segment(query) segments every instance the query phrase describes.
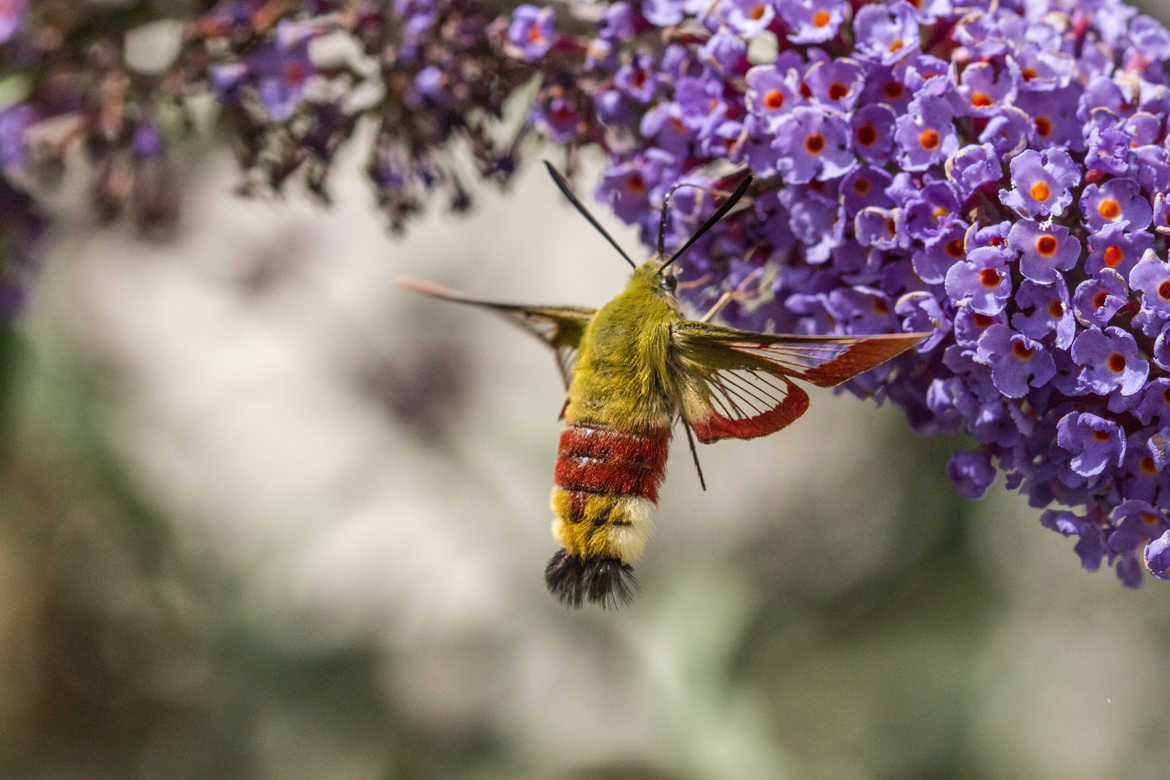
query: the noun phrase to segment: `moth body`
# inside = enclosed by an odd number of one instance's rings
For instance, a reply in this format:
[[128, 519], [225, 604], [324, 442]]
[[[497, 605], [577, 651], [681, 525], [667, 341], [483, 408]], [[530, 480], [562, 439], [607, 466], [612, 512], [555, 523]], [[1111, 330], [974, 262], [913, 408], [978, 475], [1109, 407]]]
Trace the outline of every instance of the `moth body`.
[[568, 392], [564, 416], [566, 425], [559, 442], [551, 504], [554, 515], [553, 535], [562, 546], [546, 567], [546, 581], [551, 591], [569, 604], [579, 605], [584, 600], [627, 598], [633, 563], [641, 556], [653, 527], [652, 514], [664, 474], [676, 405], [667, 389], [671, 382], [667, 361], [672, 325], [682, 317], [675, 300], [660, 287], [656, 271], [661, 262], [656, 256], [637, 269], [624, 291], [597, 312], [584, 331]]
[[[773, 433], [797, 420], [808, 408], [808, 396], [793, 379], [828, 388], [881, 364], [922, 341], [926, 333], [821, 336], [751, 332], [707, 323], [731, 293], [726, 293], [702, 320], [685, 319], [675, 293], [677, 282], [667, 268], [746, 193], [752, 178], [746, 177], [721, 207], [669, 258], [665, 258], [660, 230], [658, 253], [637, 267], [572, 194], [556, 170], [547, 165], [560, 190], [635, 269], [624, 290], [602, 308], [508, 304], [474, 299], [426, 282], [400, 279], [400, 285], [435, 297], [497, 311], [536, 335], [554, 350], [566, 390], [551, 500], [553, 535], [561, 546], [546, 566], [545, 579], [550, 591], [568, 605], [579, 606], [586, 600], [608, 607], [631, 598], [633, 564], [642, 554], [653, 527], [652, 515], [665, 471], [672, 428], [677, 420], [703, 444], [726, 438], [748, 439]], [[663, 204], [663, 225], [670, 193]]]

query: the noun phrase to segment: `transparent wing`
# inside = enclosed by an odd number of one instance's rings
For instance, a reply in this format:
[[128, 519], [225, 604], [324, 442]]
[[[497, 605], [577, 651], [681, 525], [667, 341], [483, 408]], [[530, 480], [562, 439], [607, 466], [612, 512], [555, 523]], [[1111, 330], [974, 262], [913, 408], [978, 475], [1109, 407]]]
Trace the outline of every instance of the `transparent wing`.
[[488, 309], [500, 314], [539, 338], [554, 349], [557, 365], [567, 389], [575, 366], [579, 344], [586, 327], [597, 310], [586, 307], [560, 306], [536, 306], [502, 303], [475, 299], [428, 282], [412, 279], [398, 279], [397, 285], [441, 299]]
[[777, 431], [799, 418], [808, 409], [808, 395], [791, 381], [794, 377], [822, 386], [832, 386], [888, 360], [922, 340], [926, 334], [899, 334], [872, 336], [828, 337], [754, 333], [687, 320], [675, 326], [672, 336], [672, 358], [677, 369], [679, 404], [684, 419], [700, 440], [706, 443], [725, 438], [753, 438]]
[[921, 333], [882, 334], [866, 336], [814, 336], [790, 334], [768, 334], [735, 329], [693, 321], [684, 321], [675, 328], [675, 341], [680, 351], [725, 349], [765, 360], [788, 376], [808, 381], [819, 386], [835, 386], [898, 355], [919, 343], [930, 334]]
[[708, 443], [726, 438], [750, 439], [775, 432], [795, 421], [808, 409], [808, 395], [781, 373], [762, 367], [745, 367], [739, 368], [697, 368], [684, 373], [680, 389], [679, 406], [685, 423], [690, 426], [701, 443]]

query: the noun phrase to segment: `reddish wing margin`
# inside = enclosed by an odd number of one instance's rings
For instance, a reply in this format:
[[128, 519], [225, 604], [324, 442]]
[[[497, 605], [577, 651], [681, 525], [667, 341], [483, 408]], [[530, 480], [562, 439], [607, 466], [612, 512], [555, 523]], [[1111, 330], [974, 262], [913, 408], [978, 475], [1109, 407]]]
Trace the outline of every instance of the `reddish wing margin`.
[[567, 389], [570, 382], [579, 344], [585, 329], [596, 310], [588, 307], [560, 306], [536, 306], [503, 303], [474, 299], [430, 282], [408, 278], [400, 278], [396, 282], [399, 286], [444, 300], [486, 308], [503, 315], [513, 322], [539, 338], [555, 350], [558, 368]]
[[863, 336], [804, 336], [789, 334], [765, 334], [722, 327], [695, 321], [683, 321], [673, 331], [673, 355], [679, 367], [679, 403], [684, 419], [704, 443], [726, 438], [752, 438], [772, 433], [792, 423], [808, 409], [808, 396], [790, 380], [796, 378], [821, 386], [834, 386], [897, 355], [920, 342], [928, 333]]

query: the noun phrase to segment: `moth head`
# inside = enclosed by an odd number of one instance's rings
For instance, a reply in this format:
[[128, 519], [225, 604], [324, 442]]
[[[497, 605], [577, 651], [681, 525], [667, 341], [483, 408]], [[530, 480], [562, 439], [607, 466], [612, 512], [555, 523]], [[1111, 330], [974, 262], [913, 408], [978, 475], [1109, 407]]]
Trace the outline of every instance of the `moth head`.
[[678, 281], [676, 276], [671, 270], [658, 274], [658, 280], [659, 287], [667, 293], [672, 296], [676, 295]]
[[669, 269], [659, 272], [663, 264], [661, 257], [655, 254], [648, 259], [633, 272], [631, 283], [640, 288], [647, 289], [672, 300], [675, 298], [678, 284], [676, 275]]

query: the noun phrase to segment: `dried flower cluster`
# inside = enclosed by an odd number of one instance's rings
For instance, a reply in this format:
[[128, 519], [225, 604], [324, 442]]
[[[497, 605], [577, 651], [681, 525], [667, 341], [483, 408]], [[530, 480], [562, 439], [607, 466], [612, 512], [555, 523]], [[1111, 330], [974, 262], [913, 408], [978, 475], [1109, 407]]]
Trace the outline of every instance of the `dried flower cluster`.
[[110, 220], [128, 212], [145, 232], [166, 234], [176, 217], [181, 189], [170, 157], [177, 142], [199, 126], [201, 98], [213, 96], [216, 115], [229, 126], [244, 175], [241, 193], [277, 192], [293, 179], [327, 202], [327, 178], [338, 150], [355, 136], [362, 119], [374, 130], [366, 171], [392, 228], [400, 228], [434, 189], [446, 189], [453, 209], [469, 205], [451, 146], [458, 141], [471, 150], [474, 169], [467, 174], [505, 182], [514, 169], [526, 125], [504, 140], [493, 136], [507, 98], [533, 74], [530, 65], [506, 53], [506, 22], [497, 10], [471, 0], [410, 1], [393, 3], [266, 0], [224, 0], [187, 19], [160, 16], [170, 5], [138, 0], [112, 4], [15, 0], [0, 4], [0, 247], [0, 318], [17, 311], [35, 269], [42, 220], [32, 195], [54, 184], [72, 151], [82, 149], [93, 167], [93, 200], [99, 217]]
[[[142, 187], [139, 220], [160, 219], [158, 160], [166, 147], [158, 128], [167, 100], [179, 111], [200, 89], [213, 93], [233, 125], [249, 184], [277, 188], [295, 172], [322, 196], [332, 159], [366, 116], [376, 125], [368, 174], [394, 226], [418, 209], [426, 192], [443, 183], [458, 208], [468, 203], [448, 150], [454, 138], [469, 142], [478, 175], [504, 181], [516, 165], [529, 126], [568, 150], [598, 147], [608, 162], [596, 196], [652, 240], [665, 190], [681, 180], [722, 188], [749, 170], [757, 177], [750, 208], [724, 221], [682, 261], [683, 286], [700, 303], [732, 287], [746, 292], [726, 316], [741, 327], [815, 333], [934, 332], [917, 351], [850, 383], [858, 395], [894, 400], [919, 432], [967, 432], [979, 445], [951, 457], [947, 472], [964, 496], [981, 496], [1002, 470], [1009, 488], [1026, 492], [1048, 528], [1079, 537], [1076, 548], [1086, 569], [1109, 562], [1126, 585], [1138, 586], [1144, 564], [1159, 578], [1170, 578], [1170, 82], [1170, 31], [1117, 0], [653, 0], [497, 7], [470, 0], [287, 3], [222, 2], [186, 25], [181, 50], [163, 74], [145, 80], [119, 65], [121, 49], [98, 41], [76, 54], [61, 43], [73, 33], [17, 1], [0, 20], [3, 59], [48, 63], [27, 96], [0, 113], [0, 157], [6, 173], [30, 166], [29, 130], [51, 117], [74, 116], [100, 171], [99, 189], [112, 212]], [[713, 208], [710, 191], [683, 189], [672, 203], [671, 239], [679, 241]], [[506, 99], [535, 84], [530, 121], [509, 138], [497, 132]], [[338, 39], [351, 43], [350, 55], [321, 56]]]

